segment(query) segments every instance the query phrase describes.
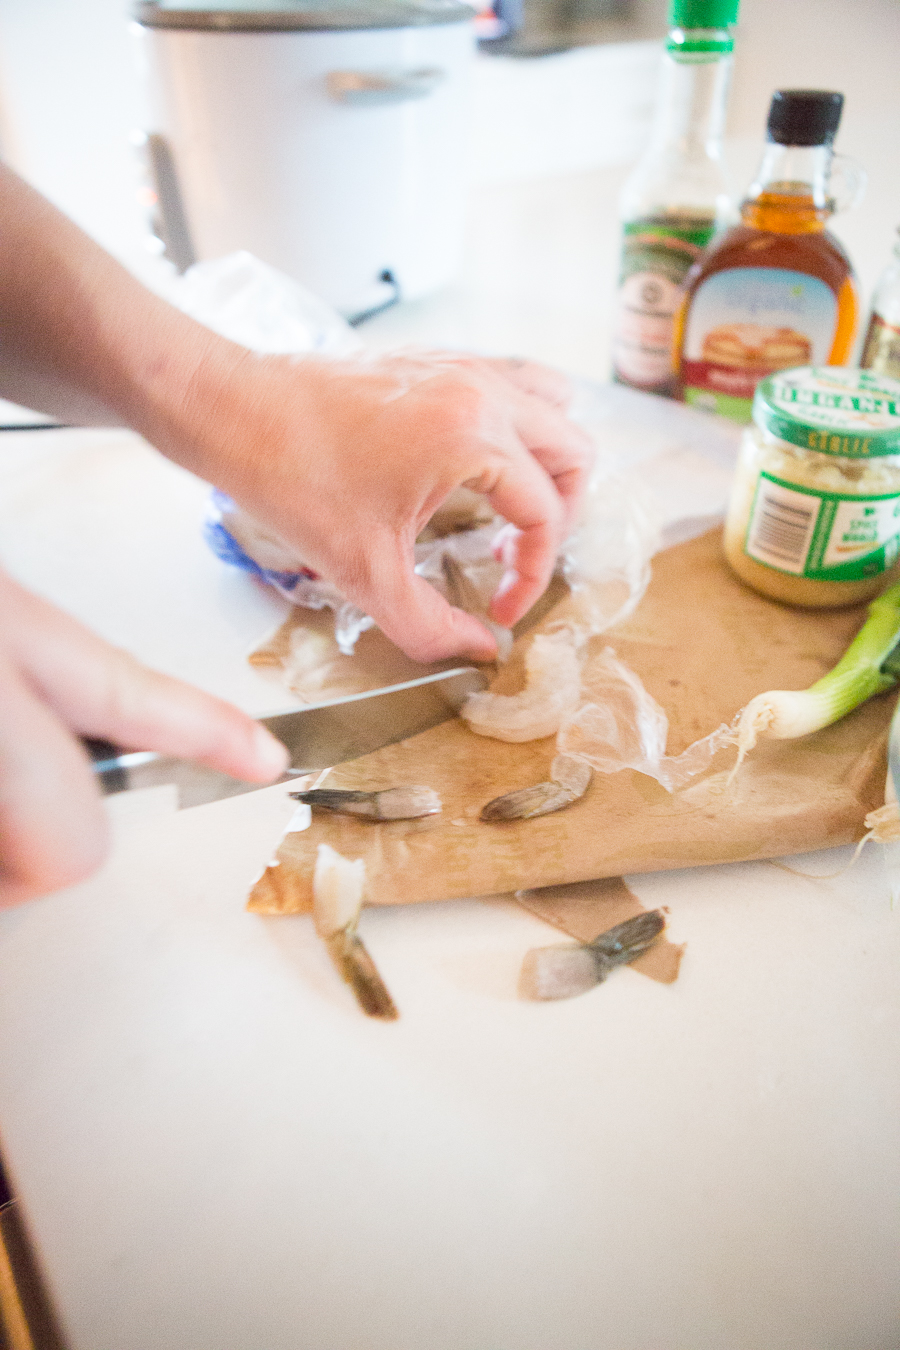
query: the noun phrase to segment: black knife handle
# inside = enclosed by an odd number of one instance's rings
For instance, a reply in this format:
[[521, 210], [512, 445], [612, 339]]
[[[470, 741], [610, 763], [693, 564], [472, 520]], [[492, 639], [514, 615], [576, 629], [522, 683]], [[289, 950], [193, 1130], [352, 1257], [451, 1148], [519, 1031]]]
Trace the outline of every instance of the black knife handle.
[[129, 753], [105, 739], [84, 737], [80, 739], [91, 760], [94, 772], [100, 780], [104, 793], [108, 795], [128, 790], [129, 786], [127, 763], [122, 763], [122, 757]]
[[91, 760], [95, 772], [102, 773], [119, 767], [118, 760], [124, 750], [109, 741], [97, 738], [84, 737], [80, 740]]

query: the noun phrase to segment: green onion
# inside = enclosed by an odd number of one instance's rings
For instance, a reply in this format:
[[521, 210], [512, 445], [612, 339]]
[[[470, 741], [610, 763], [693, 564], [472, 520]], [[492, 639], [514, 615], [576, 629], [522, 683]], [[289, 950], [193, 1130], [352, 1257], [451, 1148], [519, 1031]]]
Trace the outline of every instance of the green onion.
[[837, 721], [872, 696], [887, 691], [900, 683], [900, 583], [896, 583], [870, 603], [866, 621], [837, 665], [808, 689], [803, 691], [772, 691], [758, 695], [741, 712], [736, 731], [740, 763], [760, 737], [787, 739], [803, 736]]

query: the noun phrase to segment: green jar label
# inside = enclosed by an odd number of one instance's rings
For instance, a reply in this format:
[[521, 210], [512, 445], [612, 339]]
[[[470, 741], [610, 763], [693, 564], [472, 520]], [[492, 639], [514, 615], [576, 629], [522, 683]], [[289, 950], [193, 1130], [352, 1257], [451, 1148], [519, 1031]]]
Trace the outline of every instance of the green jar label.
[[613, 349], [614, 374], [618, 381], [643, 389], [658, 390], [674, 379], [675, 367], [673, 344], [675, 319], [683, 298], [683, 282], [690, 268], [712, 237], [716, 223], [711, 215], [649, 217], [625, 223], [616, 328]]
[[892, 567], [900, 551], [900, 494], [887, 494], [867, 496], [826, 492], [807, 488], [763, 472], [759, 478], [743, 549], [755, 561], [785, 573], [825, 581], [856, 581], [876, 577]]
[[676, 281], [683, 280], [689, 268], [709, 242], [715, 229], [715, 221], [712, 214], [647, 217], [628, 222], [623, 226], [624, 242], [621, 275], [623, 279], [643, 262], [652, 261]]
[[805, 368], [783, 371], [763, 381], [757, 390], [753, 408], [753, 420], [765, 431], [792, 444], [823, 453], [854, 459], [865, 459], [900, 454], [900, 382], [875, 371], [841, 367]]

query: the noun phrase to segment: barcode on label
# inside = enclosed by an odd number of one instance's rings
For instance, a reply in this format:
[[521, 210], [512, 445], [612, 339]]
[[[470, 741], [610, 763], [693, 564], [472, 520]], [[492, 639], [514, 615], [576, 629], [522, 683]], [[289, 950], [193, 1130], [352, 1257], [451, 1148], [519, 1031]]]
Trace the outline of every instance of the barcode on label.
[[798, 575], [803, 573], [821, 505], [821, 498], [789, 489], [761, 477], [748, 532], [746, 548], [748, 555], [771, 566]]

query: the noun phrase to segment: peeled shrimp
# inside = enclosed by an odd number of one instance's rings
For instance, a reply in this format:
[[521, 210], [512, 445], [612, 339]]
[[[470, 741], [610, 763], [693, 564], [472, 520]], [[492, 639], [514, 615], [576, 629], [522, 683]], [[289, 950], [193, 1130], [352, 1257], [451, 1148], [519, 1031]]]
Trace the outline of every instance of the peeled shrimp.
[[525, 658], [526, 685], [523, 691], [513, 696], [484, 692], [471, 694], [461, 710], [461, 716], [476, 734], [511, 742], [522, 742], [549, 737], [557, 732], [563, 718], [577, 708], [581, 693], [581, 664], [576, 635], [570, 628], [534, 638]]

